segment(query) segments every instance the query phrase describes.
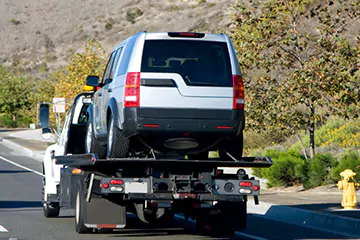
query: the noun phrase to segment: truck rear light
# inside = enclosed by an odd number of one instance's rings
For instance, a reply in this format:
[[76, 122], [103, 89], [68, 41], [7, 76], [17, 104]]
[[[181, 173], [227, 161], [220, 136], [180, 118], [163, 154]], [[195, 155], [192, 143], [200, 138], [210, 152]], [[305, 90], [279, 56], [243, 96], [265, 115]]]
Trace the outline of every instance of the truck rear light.
[[123, 184], [123, 180], [119, 179], [112, 179], [111, 181], [110, 179], [110, 184], [113, 185], [122, 185]]
[[104, 183], [103, 186], [106, 190], [107, 189], [109, 188], [109, 184], [108, 183]]
[[241, 189], [243, 188], [239, 189], [239, 193], [251, 194], [252, 190], [250, 189]]
[[252, 183], [250, 182], [241, 182], [240, 181], [239, 186], [244, 187], [251, 187], [252, 185]]
[[125, 85], [124, 103], [124, 107], [139, 107], [140, 93], [140, 72], [129, 72], [127, 75]]
[[232, 75], [233, 85], [233, 109], [236, 110], [243, 110], [244, 108], [244, 89], [242, 77], [241, 75]]
[[116, 186], [112, 186], [111, 188], [110, 186], [110, 191], [117, 192], [122, 192], [124, 190], [123, 187], [119, 186], [114, 187]]
[[259, 186], [255, 185], [254, 184], [253, 189], [254, 191], [258, 191], [259, 190]]

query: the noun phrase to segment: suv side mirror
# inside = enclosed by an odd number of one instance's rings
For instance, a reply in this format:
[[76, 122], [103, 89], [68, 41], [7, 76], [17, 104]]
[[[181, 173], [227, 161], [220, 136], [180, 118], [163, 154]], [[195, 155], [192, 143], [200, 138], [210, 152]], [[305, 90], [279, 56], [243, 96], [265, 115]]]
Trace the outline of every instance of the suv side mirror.
[[87, 77], [86, 80], [86, 85], [96, 87], [99, 85], [99, 77], [97, 76], [93, 76], [91, 75]]

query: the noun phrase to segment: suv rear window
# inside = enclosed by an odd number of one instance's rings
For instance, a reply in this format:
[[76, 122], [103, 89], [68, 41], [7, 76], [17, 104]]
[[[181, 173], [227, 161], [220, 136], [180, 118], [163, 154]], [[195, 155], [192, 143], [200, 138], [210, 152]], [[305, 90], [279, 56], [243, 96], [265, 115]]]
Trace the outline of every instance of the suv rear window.
[[177, 73], [181, 75], [188, 86], [215, 86], [232, 87], [232, 76], [230, 58], [226, 42], [203, 41], [185, 40], [146, 40], [145, 43], [142, 59], [141, 72], [170, 73]]

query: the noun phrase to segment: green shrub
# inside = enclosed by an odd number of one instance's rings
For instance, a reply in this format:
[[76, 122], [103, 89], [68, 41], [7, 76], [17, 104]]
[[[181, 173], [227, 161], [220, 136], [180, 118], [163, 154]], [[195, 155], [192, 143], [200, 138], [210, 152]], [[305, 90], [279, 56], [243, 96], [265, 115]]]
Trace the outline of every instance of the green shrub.
[[328, 154], [316, 154], [314, 158], [309, 161], [308, 166], [308, 174], [307, 178], [304, 182], [304, 187], [307, 188], [316, 187], [318, 186], [327, 184], [332, 183], [332, 179], [331, 174], [332, 169], [337, 166], [338, 162], [336, 160], [331, 154], [327, 153]]
[[360, 164], [360, 157], [359, 153], [355, 152], [356, 151], [352, 151], [347, 153], [340, 159], [338, 166], [331, 170], [332, 179], [335, 181], [341, 180], [341, 178], [340, 173], [346, 169], [350, 169], [358, 174], [355, 177], [355, 181], [360, 182], [360, 168], [359, 170]]
[[264, 153], [265, 156], [271, 157], [274, 163], [270, 168], [261, 169], [261, 173], [255, 173], [269, 180], [268, 181], [268, 187], [281, 186], [289, 186], [301, 184], [304, 176], [302, 175], [304, 171], [305, 161], [302, 156], [298, 153], [294, 151], [281, 152], [275, 149], [267, 149]]

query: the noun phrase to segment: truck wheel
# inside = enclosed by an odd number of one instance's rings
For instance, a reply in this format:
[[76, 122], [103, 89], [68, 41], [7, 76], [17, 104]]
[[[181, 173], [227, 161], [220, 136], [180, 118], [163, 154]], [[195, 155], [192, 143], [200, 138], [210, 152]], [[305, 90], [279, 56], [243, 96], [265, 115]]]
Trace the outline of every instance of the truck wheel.
[[148, 212], [144, 210], [144, 204], [142, 203], [134, 203], [135, 208], [137, 217], [144, 223], [155, 226], [158, 225], [162, 225], [168, 223], [170, 223], [174, 218], [174, 213], [170, 210], [162, 208], [154, 209], [153, 210]]
[[87, 127], [86, 139], [85, 148], [86, 153], [94, 153], [98, 155], [98, 158], [102, 159], [105, 158], [106, 154], [106, 147], [100, 145], [96, 138], [95, 138], [92, 130], [92, 125], [91, 121], [89, 121]]
[[232, 161], [234, 160], [225, 153], [227, 152], [232, 155], [235, 159], [240, 160], [242, 159], [243, 149], [243, 133], [241, 132], [238, 136], [232, 139], [225, 139], [220, 143], [219, 152], [219, 156], [221, 160], [228, 161]]
[[60, 212], [60, 208], [59, 205], [54, 203], [54, 204], [43, 203], [43, 207], [44, 215], [46, 218], [53, 218], [58, 217]]
[[128, 156], [129, 152], [130, 143], [129, 139], [127, 139], [122, 135], [122, 131], [115, 126], [113, 118], [111, 114], [109, 121], [108, 133], [107, 152], [107, 157], [110, 158], [124, 158]]
[[47, 218], [51, 218], [58, 217], [60, 212], [60, 207], [58, 203], [50, 204], [44, 202], [45, 198], [45, 186], [44, 184], [41, 193], [42, 193], [43, 207], [44, 216]]
[[[85, 206], [85, 198], [82, 187], [78, 187], [77, 196], [76, 194], [75, 213], [75, 228], [76, 232], [80, 234], [85, 233], [89, 233], [94, 229], [86, 227], [84, 222]], [[81, 185], [81, 183], [77, 184], [80, 185]]]

